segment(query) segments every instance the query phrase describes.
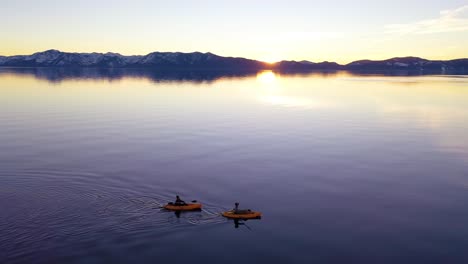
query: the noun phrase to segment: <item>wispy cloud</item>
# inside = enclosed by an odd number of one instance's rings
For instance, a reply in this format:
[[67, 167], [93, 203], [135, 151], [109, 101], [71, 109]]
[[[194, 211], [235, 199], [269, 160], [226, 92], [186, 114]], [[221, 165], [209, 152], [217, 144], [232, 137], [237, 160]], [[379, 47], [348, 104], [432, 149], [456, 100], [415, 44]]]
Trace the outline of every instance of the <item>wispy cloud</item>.
[[386, 26], [386, 33], [401, 34], [431, 34], [436, 33], [455, 32], [468, 31], [468, 5], [466, 5], [456, 9], [448, 10], [441, 11], [438, 18], [428, 19], [423, 20], [405, 24], [391, 24]]

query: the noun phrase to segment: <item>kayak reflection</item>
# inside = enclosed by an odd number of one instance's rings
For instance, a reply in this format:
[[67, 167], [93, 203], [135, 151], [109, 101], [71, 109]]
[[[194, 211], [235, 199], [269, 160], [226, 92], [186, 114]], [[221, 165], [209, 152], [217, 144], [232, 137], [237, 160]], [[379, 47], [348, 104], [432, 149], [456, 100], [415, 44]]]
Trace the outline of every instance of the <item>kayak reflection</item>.
[[233, 219], [234, 225], [234, 226], [237, 230], [240, 226], [245, 226], [247, 229], [252, 230], [246, 223], [246, 221], [249, 221], [247, 220], [237, 219]]

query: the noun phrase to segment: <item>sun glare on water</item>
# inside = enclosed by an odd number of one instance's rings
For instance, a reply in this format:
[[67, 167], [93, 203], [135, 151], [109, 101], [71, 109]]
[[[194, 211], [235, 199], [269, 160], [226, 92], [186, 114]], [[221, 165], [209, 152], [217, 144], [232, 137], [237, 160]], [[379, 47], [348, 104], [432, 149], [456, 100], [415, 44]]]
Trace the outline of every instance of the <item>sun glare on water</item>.
[[276, 76], [274, 72], [272, 71], [263, 71], [257, 74], [257, 81], [259, 81], [261, 83], [267, 84], [271, 84], [275, 82], [276, 80]]

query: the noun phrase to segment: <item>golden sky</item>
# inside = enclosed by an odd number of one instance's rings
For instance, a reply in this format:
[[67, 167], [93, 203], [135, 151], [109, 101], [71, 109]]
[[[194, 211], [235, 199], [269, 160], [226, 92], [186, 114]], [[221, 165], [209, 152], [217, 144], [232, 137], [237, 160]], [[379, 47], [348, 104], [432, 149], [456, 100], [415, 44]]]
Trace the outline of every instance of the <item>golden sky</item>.
[[49, 49], [73, 52], [116, 52], [126, 55], [142, 55], [153, 51], [210, 52], [225, 56], [243, 57], [267, 61], [289, 60], [332, 61], [346, 63], [360, 59], [383, 59], [399, 56], [416, 56], [432, 59], [468, 58], [468, 4], [467, 0], [425, 1], [414, 0], [376, 1], [370, 0], [348, 1], [341, 0], [317, 1], [296, 0], [286, 1], [232, 1], [223, 3], [219, 1], [154, 1], [147, 0], [125, 1], [54, 1], [50, 0], [38, 1], [17, 0], [1, 4], [2, 22], [0, 28], [2, 39], [0, 43], [0, 55], [28, 54]]

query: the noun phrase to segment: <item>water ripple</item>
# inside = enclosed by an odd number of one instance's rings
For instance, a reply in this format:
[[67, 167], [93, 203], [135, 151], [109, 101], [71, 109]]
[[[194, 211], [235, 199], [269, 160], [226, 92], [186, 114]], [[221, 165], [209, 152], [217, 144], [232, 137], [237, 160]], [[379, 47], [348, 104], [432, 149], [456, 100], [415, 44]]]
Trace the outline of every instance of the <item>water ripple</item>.
[[105, 233], [109, 243], [132, 243], [130, 238], [123, 241], [119, 238], [123, 233], [127, 237], [142, 238], [151, 234], [166, 234], [171, 231], [194, 226], [219, 224], [225, 221], [219, 214], [221, 209], [214, 206], [210, 206], [198, 212], [188, 212], [177, 214], [160, 208], [172, 198], [153, 192], [149, 193], [145, 190], [134, 189], [116, 181], [109, 180], [109, 176], [91, 172], [42, 170], [24, 170], [20, 171], [0, 171], [0, 177], [2, 181], [0, 188], [0, 207], [5, 208], [0, 217], [0, 245], [6, 245], [6, 256], [1, 259], [27, 261], [33, 255], [59, 248], [66, 241], [70, 244], [91, 243], [96, 236]]

